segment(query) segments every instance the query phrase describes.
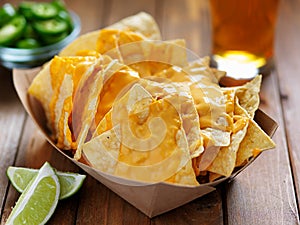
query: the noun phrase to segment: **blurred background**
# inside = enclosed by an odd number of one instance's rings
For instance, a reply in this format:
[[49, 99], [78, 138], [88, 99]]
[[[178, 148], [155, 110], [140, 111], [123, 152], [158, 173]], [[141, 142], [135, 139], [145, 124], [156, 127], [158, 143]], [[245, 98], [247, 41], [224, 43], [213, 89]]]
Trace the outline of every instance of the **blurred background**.
[[[209, 2], [208, 0], [125, 0], [64, 0], [64, 1], [68, 8], [78, 14], [82, 24], [81, 33], [85, 33], [93, 30], [102, 28], [123, 18], [137, 13], [143, 11], [150, 13], [156, 20], [162, 32], [163, 39], [167, 39], [182, 38], [186, 39], [187, 47], [196, 52], [201, 56], [209, 54], [210, 50], [210, 38], [205, 31], [209, 29], [210, 25], [210, 21], [207, 9]], [[18, 5], [22, 0], [14, 0], [10, 1], [6, 0], [0, 0], [0, 6], [8, 2], [14, 5]], [[37, 2], [48, 2], [44, 0], [40, 0]], [[185, 12], [191, 12], [188, 14]]]

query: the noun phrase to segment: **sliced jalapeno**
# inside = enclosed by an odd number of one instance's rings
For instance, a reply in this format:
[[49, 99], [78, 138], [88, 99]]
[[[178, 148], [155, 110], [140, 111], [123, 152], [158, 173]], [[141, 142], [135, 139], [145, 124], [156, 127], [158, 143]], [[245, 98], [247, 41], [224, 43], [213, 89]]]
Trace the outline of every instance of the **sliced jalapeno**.
[[66, 37], [68, 36], [68, 32], [64, 32], [58, 35], [47, 36], [43, 37], [43, 42], [48, 45], [56, 43], [62, 40]]
[[29, 1], [23, 1], [25, 2], [21, 2], [19, 6], [19, 13], [23, 15], [27, 20], [31, 20], [35, 18], [33, 18], [32, 7], [33, 5], [37, 3]]
[[74, 25], [71, 16], [67, 10], [64, 0], [53, 0], [50, 2], [37, 2], [33, 0], [25, 0], [20, 3], [16, 9], [12, 4], [8, 3], [4, 4], [0, 9], [0, 45], [21, 48], [34, 48], [55, 43], [60, 41], [66, 37], [74, 29]]
[[68, 30], [68, 26], [67, 22], [62, 20], [56, 19], [50, 19], [52, 20], [38, 21], [33, 24], [34, 28], [39, 34], [44, 35], [57, 35], [64, 32]]
[[22, 16], [18, 16], [16, 17], [15, 17], [8, 23], [2, 27], [1, 26], [0, 33], [0, 45], [6, 45], [11, 43], [17, 39], [21, 36], [26, 25], [26, 21], [24, 17]]
[[17, 48], [28, 49], [33, 49], [41, 46], [39, 42], [35, 39], [31, 38], [29, 38], [20, 40], [16, 43], [16, 45]]
[[70, 15], [67, 11], [60, 11], [58, 14], [57, 18], [58, 18], [62, 20], [67, 22], [68, 26], [68, 27], [70, 31], [74, 29], [72, 28], [74, 28], [72, 19]]
[[53, 5], [60, 11], [66, 11], [67, 10], [66, 7], [65, 2], [62, 0], [54, 0], [50, 3]]
[[33, 16], [38, 19], [42, 19], [45, 20], [54, 18], [58, 13], [58, 9], [53, 5], [49, 3], [35, 3], [37, 4], [33, 4], [31, 9], [32, 11]]
[[10, 21], [16, 14], [15, 8], [10, 4], [8, 3], [4, 4], [0, 9], [0, 26], [1, 26]]
[[38, 38], [38, 36], [33, 28], [31, 23], [27, 23], [27, 24], [24, 30], [23, 37], [26, 38]]

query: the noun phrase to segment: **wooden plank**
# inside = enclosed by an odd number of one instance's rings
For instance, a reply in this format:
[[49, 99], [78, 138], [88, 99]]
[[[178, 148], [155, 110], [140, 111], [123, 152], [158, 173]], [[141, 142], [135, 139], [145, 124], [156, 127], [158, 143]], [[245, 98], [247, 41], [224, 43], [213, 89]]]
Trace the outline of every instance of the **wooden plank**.
[[17, 151], [24, 123], [25, 116], [25, 112], [15, 92], [13, 85], [11, 72], [1, 67], [0, 68], [0, 132], [0, 168], [1, 172], [0, 177], [0, 212], [3, 212], [4, 202], [6, 197], [6, 193], [8, 186], [8, 180], [5, 172], [8, 166], [12, 165], [15, 160], [15, 155]]
[[121, 224], [131, 225], [140, 224], [146, 225], [150, 224], [150, 219], [132, 205], [126, 202], [120, 197], [111, 191], [109, 194], [109, 201], [108, 210], [109, 214], [108, 215], [108, 219], [107, 223], [108, 225]]
[[[274, 224], [299, 224], [299, 216], [296, 202], [293, 179], [293, 174], [290, 168], [288, 145], [286, 135], [289, 137], [297, 132], [297, 121], [293, 121], [292, 127], [285, 127], [287, 119], [283, 117], [287, 111], [295, 110], [293, 113], [297, 112], [297, 107], [287, 106], [285, 101], [291, 97], [296, 96], [292, 91], [289, 96], [286, 91], [290, 91], [297, 90], [296, 84], [300, 81], [293, 80], [291, 84], [295, 84], [293, 89], [289, 88], [285, 89], [287, 83], [285, 82], [286, 78], [294, 79], [298, 76], [293, 76], [297, 70], [291, 70], [290, 64], [296, 65], [295, 56], [298, 55], [297, 48], [298, 41], [290, 42], [296, 26], [291, 26], [291, 15], [298, 15], [295, 1], [281, 1], [280, 14], [278, 21], [278, 26], [276, 44], [277, 71], [269, 77], [264, 78], [262, 94], [261, 93], [262, 102], [261, 106], [263, 110], [274, 118], [279, 124], [279, 128], [275, 134], [274, 139], [277, 145], [276, 149], [265, 152], [250, 166], [242, 174], [237, 177], [233, 183], [228, 186], [228, 196], [227, 200], [228, 214], [228, 224], [270, 224], [270, 220]], [[296, 145], [291, 148], [292, 154], [295, 154], [297, 148]], [[295, 155], [292, 155], [291, 159], [296, 159]], [[294, 135], [293, 140], [298, 140]], [[286, 126], [292, 126], [288, 122]], [[281, 103], [283, 96], [283, 106]], [[294, 52], [294, 54], [289, 53]]]
[[187, 204], [171, 211], [161, 215], [152, 219], [151, 224], [154, 225], [167, 225], [171, 224], [190, 225], [218, 225], [223, 224], [223, 214], [221, 213], [222, 209], [222, 202], [220, 201], [222, 193], [219, 188], [218, 190], [210, 193]]
[[109, 189], [93, 178], [89, 176], [87, 180], [83, 186], [79, 201], [76, 224], [116, 224], [132, 225], [137, 224], [144, 224], [146, 225], [150, 223], [148, 218], [134, 207], [118, 196], [111, 191]]
[[[300, 198], [300, 148], [299, 143], [300, 125], [300, 116], [299, 118], [300, 108], [299, 99], [300, 91], [299, 87], [300, 81], [300, 56], [299, 52], [300, 46], [299, 38], [300, 34], [300, 16], [299, 12], [300, 8], [300, 1], [281, 1], [281, 11], [278, 23], [278, 33], [277, 31], [278, 41], [276, 47], [277, 56], [276, 57], [278, 65], [277, 68], [279, 75], [279, 84], [283, 107], [284, 121], [286, 125], [286, 130], [289, 150], [294, 177], [294, 181], [296, 188], [297, 197]], [[298, 200], [298, 210], [300, 207], [300, 203]]]
[[[25, 148], [27, 152], [20, 156], [20, 161], [16, 164], [36, 168], [38, 168], [47, 160], [57, 168], [61, 170], [73, 171], [78, 168], [68, 162], [62, 156], [46, 143], [39, 133], [33, 132], [35, 128], [31, 126], [29, 121], [26, 128], [27, 130], [22, 143], [23, 149]], [[104, 6], [103, 1], [95, 0], [94, 1], [90, 0], [83, 8], [82, 1], [65, 1], [69, 8], [77, 13], [81, 19], [82, 28], [81, 33], [85, 33], [92, 30], [99, 29], [103, 24]], [[76, 211], [78, 204], [76, 197], [74, 197], [60, 202], [56, 210], [54, 215], [49, 222], [49, 224], [74, 224]], [[11, 188], [9, 189], [7, 201], [5, 207], [4, 219], [8, 216], [14, 203], [17, 199], [19, 195]], [[3, 113], [14, 122], [11, 126], [16, 128], [15, 137], [16, 139], [18, 136], [18, 132], [21, 132], [22, 128], [14, 124], [23, 118], [19, 115], [17, 120], [12, 114], [17, 114], [18, 110], [14, 107], [11, 112], [7, 110]], [[1, 176], [1, 191], [1, 195], [4, 196], [7, 184], [2, 181], [6, 179], [3, 172], [3, 179]], [[0, 141], [3, 137], [8, 143], [10, 140], [10, 146], [14, 146], [11, 138], [1, 134]], [[13, 165], [13, 160], [9, 160], [4, 163], [1, 163], [1, 166]], [[15, 151], [10, 149], [10, 153], [14, 158]], [[16, 0], [11, 3], [16, 4], [21, 1]], [[3, 120], [9, 123], [8, 119], [3, 117]], [[26, 134], [31, 134], [34, 133], [34, 135], [29, 137]], [[28, 143], [24, 140], [31, 140]], [[26, 148], [25, 146], [30, 146], [30, 148]], [[1, 161], [5, 159], [2, 156]], [[21, 105], [18, 106], [23, 110]], [[44, 150], [41, 154], [41, 149]], [[19, 126], [22, 126], [21, 122]], [[8, 131], [9, 127], [7, 127]]]
[[[78, 172], [79, 170], [77, 166], [76, 166], [51, 146], [45, 139], [43, 135], [37, 128], [29, 117], [26, 121], [25, 127], [20, 144], [19, 149], [16, 160], [15, 166], [21, 166], [31, 168], [39, 168], [47, 161], [55, 168], [60, 171]], [[78, 201], [77, 199], [79, 195], [78, 194], [67, 199], [60, 201], [53, 216], [51, 218], [48, 224], [74, 224], [76, 217], [76, 210], [78, 205]], [[14, 188], [10, 185], [10, 186], [5, 204], [2, 220], [3, 223], [6, 220], [10, 213], [12, 208], [19, 197], [20, 194], [17, 193]]]
[[80, 225], [83, 224], [107, 224], [108, 204], [108, 197], [110, 190], [90, 176], [89, 175], [86, 181], [82, 188], [82, 190], [77, 211], [77, 217], [76, 224]]
[[[297, 141], [299, 132], [299, 105], [297, 97], [299, 79], [297, 75], [300, 71], [298, 63], [300, 59], [297, 50], [300, 46], [297, 36], [299, 37], [299, 1], [290, 0], [284, 3], [282, 7], [284, 13], [281, 17], [278, 35], [280, 41], [277, 45], [278, 61], [277, 72], [265, 79], [262, 95], [262, 108], [279, 122], [280, 127], [274, 138], [277, 144], [276, 150], [272, 150], [264, 153], [248, 168], [239, 175], [235, 180], [227, 186], [226, 211], [223, 216], [221, 186], [218, 190], [181, 207], [150, 220], [129, 204], [93, 178], [89, 176], [81, 190], [76, 196], [60, 202], [56, 211], [48, 224], [179, 224], [223, 224], [223, 218], [226, 224], [271, 224], [295, 224], [299, 221], [289, 161], [288, 148], [291, 155], [291, 162], [293, 166], [296, 186], [299, 194], [299, 163], [300, 155]], [[112, 23], [143, 10], [153, 14], [161, 28], [164, 39], [183, 38], [187, 39], [187, 46], [201, 56], [209, 54], [209, 31], [208, 0], [192, 0], [182, 1], [178, 0], [150, 1], [143, 0], [139, 1], [130, 0], [126, 1], [117, 0], [109, 1], [101, 1], [91, 0], [86, 2], [66, 0], [67, 5], [80, 15], [82, 22], [82, 33], [96, 29]], [[0, 162], [1, 170], [5, 171], [8, 165], [13, 164], [38, 168], [47, 160], [60, 170], [68, 170], [77, 171], [77, 167], [69, 162], [49, 146], [35, 129], [29, 118], [26, 123], [24, 132], [22, 132], [25, 116], [24, 110], [18, 101], [16, 95], [10, 92], [13, 88], [7, 72], [0, 71], [0, 127], [5, 129], [0, 130]], [[19, 195], [11, 186], [7, 191], [7, 180], [3, 172], [0, 176], [0, 198], [2, 202], [6, 199], [2, 221], [3, 223]], [[288, 138], [288, 145], [285, 139], [286, 134]], [[280, 93], [277, 92], [280, 84]], [[279, 79], [279, 85], [277, 81], [277, 75]], [[282, 100], [283, 108], [280, 106]]]
[[264, 79], [261, 96], [262, 101], [261, 108], [281, 125], [274, 136], [274, 140], [277, 145], [276, 149], [270, 150], [262, 153], [252, 164], [236, 177], [234, 181], [228, 185], [227, 196], [227, 204], [228, 224], [236, 225], [265, 224], [269, 224], [271, 220], [273, 224], [297, 224], [298, 218], [298, 213], [296, 203], [292, 177], [285, 135], [285, 129], [281, 111], [282, 110], [279, 97], [276, 73], [274, 73]]

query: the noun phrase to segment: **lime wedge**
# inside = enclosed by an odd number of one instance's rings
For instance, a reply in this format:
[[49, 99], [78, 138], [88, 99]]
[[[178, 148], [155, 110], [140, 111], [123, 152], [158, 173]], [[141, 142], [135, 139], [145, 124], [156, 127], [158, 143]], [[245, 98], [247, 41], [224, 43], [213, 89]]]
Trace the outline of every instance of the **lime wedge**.
[[[59, 200], [69, 197], [78, 191], [82, 185], [83, 182], [87, 175], [83, 175], [75, 173], [68, 173], [57, 171], [56, 174], [59, 180], [60, 184], [60, 190], [61, 188]], [[18, 192], [22, 193], [25, 189], [31, 180], [37, 175], [39, 170], [20, 167], [14, 167], [10, 166], [7, 170], [7, 175], [12, 184]]]
[[16, 224], [30, 224], [32, 225], [45, 224], [49, 219], [53, 213], [57, 205], [59, 199], [60, 189], [60, 184], [55, 172], [49, 163], [45, 163], [41, 168], [37, 174], [34, 179], [31, 180], [18, 200], [9, 217], [6, 223], [7, 225]]
[[31, 180], [38, 174], [39, 170], [34, 169], [30, 169], [18, 167], [8, 167], [7, 171], [7, 175], [12, 184], [17, 191], [21, 193], [23, 192]]
[[69, 173], [59, 172], [58, 170], [57, 174], [60, 184], [61, 188], [60, 197], [60, 199], [64, 199], [74, 194], [79, 190], [82, 185], [84, 180], [86, 177], [86, 175], [83, 175], [75, 173]]

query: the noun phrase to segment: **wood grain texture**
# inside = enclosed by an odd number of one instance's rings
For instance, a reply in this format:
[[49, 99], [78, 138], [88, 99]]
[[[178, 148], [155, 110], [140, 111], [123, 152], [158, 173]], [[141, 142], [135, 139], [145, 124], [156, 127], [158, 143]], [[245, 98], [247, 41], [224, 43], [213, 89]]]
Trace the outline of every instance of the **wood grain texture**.
[[[300, 82], [300, 41], [300, 0], [285, 0], [281, 2], [276, 40], [276, 69], [271, 76], [264, 78], [261, 95], [261, 108], [278, 122], [279, 126], [274, 138], [277, 145], [276, 149], [264, 152], [256, 161], [235, 178], [233, 182], [219, 186], [216, 191], [195, 200], [181, 207], [151, 219], [146, 216], [89, 175], [81, 189], [77, 194], [70, 198], [59, 202], [58, 207], [48, 224], [81, 224], [133, 225], [137, 224], [154, 225], [184, 224], [199, 225], [240, 225], [299, 224], [300, 166], [300, 150], [298, 142], [300, 133], [300, 107], [299, 100], [300, 90], [298, 86]], [[66, 4], [80, 16], [82, 25], [82, 33], [98, 29], [141, 11], [145, 11], [153, 15], [162, 31], [163, 40], [181, 38], [186, 39], [187, 47], [201, 56], [210, 55], [210, 23], [209, 0], [84, 0], [65, 0]], [[39, 168], [45, 161], [49, 161], [57, 170], [83, 172], [47, 143], [30, 118], [26, 114], [15, 93], [11, 78], [11, 72], [0, 67], [0, 213], [1, 225], [4, 223], [19, 195], [9, 183], [5, 174], [7, 167], [11, 165]], [[1, 4], [7, 2], [18, 4], [22, 0], [1, 0]]]
[[[281, 1], [281, 9], [279, 17], [277, 35], [278, 39], [276, 47], [277, 70], [279, 77], [280, 92], [283, 110], [284, 121], [285, 125], [289, 152], [294, 176], [294, 182], [296, 187], [296, 191], [298, 199], [300, 195], [300, 148], [299, 144], [300, 128], [300, 116], [299, 118], [300, 108], [299, 99], [300, 93], [299, 85], [300, 83], [300, 56], [299, 52], [300, 46], [299, 38], [300, 34], [300, 14], [298, 13], [300, 9], [300, 1]], [[298, 209], [300, 208], [300, 203], [298, 200]]]
[[[68, 171], [79, 172], [78, 167], [77, 167], [53, 148], [45, 139], [41, 132], [37, 128], [31, 119], [27, 117], [22, 137], [19, 144], [19, 149], [16, 155], [15, 163], [10, 165], [32, 168], [40, 168], [47, 160], [55, 169], [62, 171]], [[59, 202], [58, 206], [53, 216], [48, 224], [74, 224], [76, 217], [76, 211], [78, 206], [77, 195]], [[7, 199], [5, 203], [4, 210], [2, 218], [2, 223], [4, 223], [11, 211], [11, 208], [15, 203], [20, 196], [12, 186], [10, 185], [7, 195]]]
[[[292, 28], [290, 22], [293, 23], [289, 15], [296, 15], [287, 10], [292, 8], [295, 10], [296, 6], [295, 1], [282, 1], [279, 12], [276, 41], [276, 71], [269, 77], [264, 78], [261, 96], [261, 108], [278, 122], [279, 128], [276, 133], [274, 139], [277, 145], [276, 149], [265, 152], [248, 168], [240, 175], [235, 180], [232, 184], [228, 185], [227, 197], [228, 217], [228, 224], [299, 224], [299, 218], [295, 195], [295, 189], [293, 179], [293, 174], [290, 166], [290, 162], [297, 168], [295, 162], [297, 162], [296, 158], [293, 154], [297, 152], [295, 147], [291, 148], [285, 137], [295, 134], [297, 122], [293, 122], [293, 134], [290, 133], [289, 125], [283, 117], [288, 112], [297, 110], [297, 105], [288, 107], [284, 104], [288, 98], [286, 91], [290, 91], [298, 81], [294, 81], [294, 85], [291, 85], [287, 90], [284, 77], [291, 78], [295, 78], [298, 76], [290, 76], [291, 70], [282, 70], [282, 68], [288, 68], [292, 65], [297, 65], [289, 55], [292, 51], [295, 57], [295, 52], [298, 42], [289, 42], [293, 39], [292, 30], [285, 30]], [[292, 47], [288, 52], [284, 45]], [[289, 154], [293, 155], [291, 162]], [[290, 140], [297, 140], [295, 136]], [[288, 31], [290, 35], [285, 35]], [[298, 186], [299, 181], [295, 183]], [[297, 95], [291, 94], [292, 97]], [[295, 33], [295, 26], [293, 30]], [[283, 100], [283, 107], [281, 104]], [[298, 172], [300, 168], [298, 165]]]
[[149, 218], [118, 196], [111, 191], [109, 189], [93, 178], [89, 176], [86, 181], [84, 186], [82, 187], [77, 214], [76, 224], [105, 224], [109, 225], [116, 224], [132, 225], [137, 224], [143, 224], [147, 225], [149, 222]]
[[219, 188], [218, 190], [210, 193], [187, 204], [176, 209], [159, 216], [152, 219], [151, 225], [167, 225], [171, 224], [194, 225], [223, 225], [222, 202], [220, 199], [222, 199], [222, 193]]
[[7, 167], [14, 163], [19, 144], [23, 129], [25, 117], [26, 114], [15, 92], [14, 88], [12, 84], [12, 79], [10, 71], [0, 68], [0, 128], [0, 188], [0, 212], [2, 212], [6, 198], [7, 191], [8, 185], [8, 180], [6, 174]]
[[267, 224], [272, 220], [272, 224], [297, 224], [298, 216], [291, 171], [286, 141], [284, 137], [285, 136], [284, 125], [281, 116], [281, 108], [276, 79], [276, 73], [274, 73], [264, 79], [261, 97], [262, 101], [261, 108], [275, 119], [279, 123], [279, 127], [274, 137], [277, 147], [262, 153], [254, 162], [239, 175], [235, 178], [234, 182], [230, 183], [227, 190], [227, 204], [228, 224], [236, 225]]

